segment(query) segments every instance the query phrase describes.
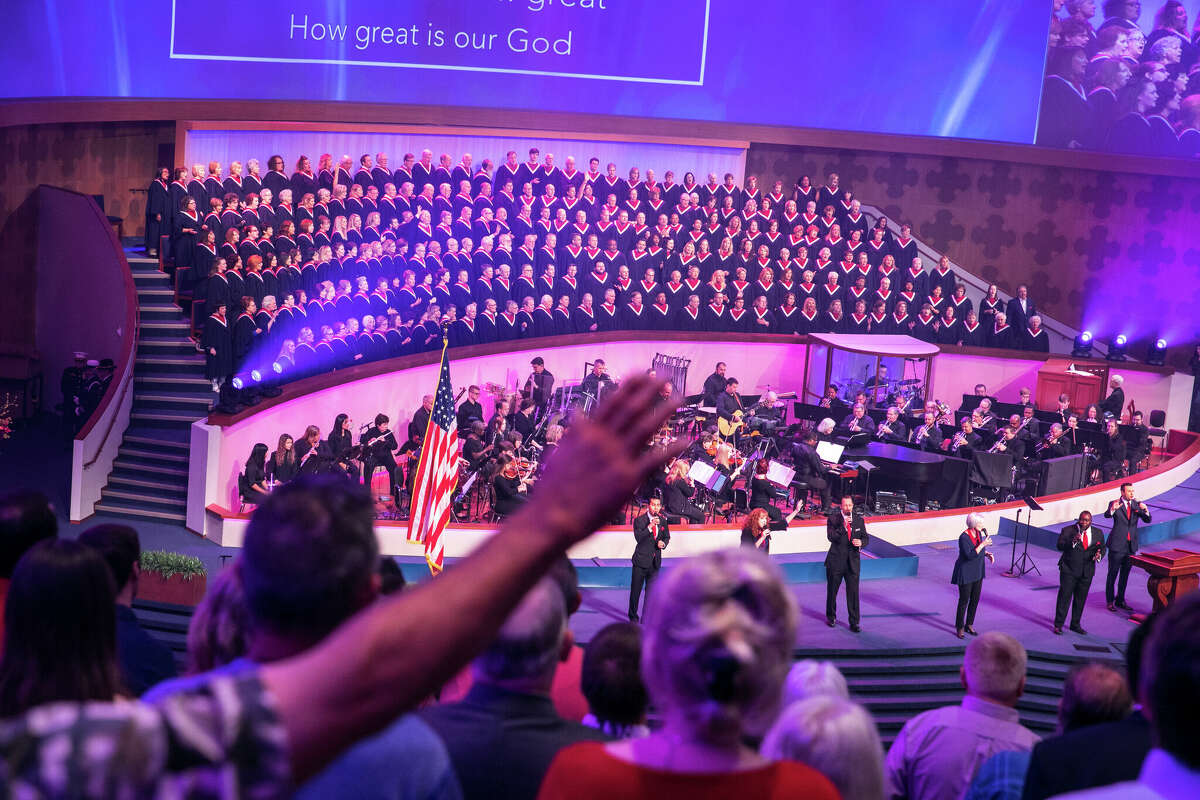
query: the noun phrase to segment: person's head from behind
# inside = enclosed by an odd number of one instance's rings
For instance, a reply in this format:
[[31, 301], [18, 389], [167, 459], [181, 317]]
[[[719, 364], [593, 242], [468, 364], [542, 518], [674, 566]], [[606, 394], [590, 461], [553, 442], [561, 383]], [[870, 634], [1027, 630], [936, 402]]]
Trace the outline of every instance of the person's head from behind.
[[766, 736], [761, 749], [764, 756], [774, 760], [794, 760], [805, 764], [822, 773], [836, 786], [844, 800], [875, 800], [884, 796], [883, 751], [875, 722], [863, 708], [845, 698], [829, 695], [811, 696], [792, 704], [785, 709]]
[[1071, 670], [1064, 682], [1063, 694], [1059, 705], [1058, 720], [1059, 732], [1063, 733], [1090, 725], [1121, 720], [1132, 711], [1132, 695], [1124, 675], [1111, 667], [1096, 662], [1077, 666]]
[[209, 581], [205, 595], [194, 611], [187, 633], [188, 673], [196, 674], [220, 667], [246, 655], [248, 648], [248, 633], [249, 623], [240, 571], [240, 563], [235, 560], [232, 565], [224, 569]]
[[960, 677], [969, 695], [1003, 705], [1014, 706], [1024, 690], [1026, 674], [1027, 656], [1025, 649], [1014, 637], [998, 632], [985, 632], [968, 644]]
[[1200, 770], [1200, 739], [1195, 732], [1195, 721], [1200, 713], [1200, 593], [1193, 592], [1169, 605], [1155, 622], [1145, 647], [1138, 694], [1151, 721], [1153, 743], [1193, 771]]
[[656, 582], [645, 623], [642, 672], [651, 697], [663, 714], [668, 729], [719, 746], [733, 746], [743, 734], [762, 735], [776, 714], [791, 657], [797, 621], [797, 609], [779, 574], [763, 554], [744, 549], [708, 553], [688, 559]]
[[17, 563], [29, 549], [40, 541], [57, 536], [57, 520], [49, 501], [41, 492], [29, 490], [17, 490], [0, 498], [0, 578], [11, 578]]
[[847, 680], [832, 662], [804, 659], [793, 664], [789, 670], [784, 688], [783, 705], [788, 706], [795, 702], [809, 697], [826, 695], [846, 699], [850, 699]]
[[527, 694], [548, 694], [558, 663], [566, 659], [573, 644], [573, 638], [567, 628], [567, 607], [559, 579], [549, 575], [534, 586], [508, 618], [493, 641], [473, 662], [473, 674], [476, 681]]
[[376, 570], [379, 554], [373, 527], [374, 509], [367, 490], [331, 475], [299, 478], [274, 492], [257, 508], [247, 528], [240, 566], [242, 581], [253, 632], [250, 651], [255, 660], [268, 661], [292, 655], [316, 643], [378, 596], [379, 578]]
[[647, 691], [641, 676], [640, 665], [642, 650], [641, 628], [634, 623], [618, 622], [607, 626], [596, 633], [585, 649], [581, 672], [581, 690], [587, 700], [590, 712], [605, 729], [617, 730], [644, 722], [648, 703]]
[[22, 557], [12, 575], [5, 611], [4, 653], [0, 661], [0, 717], [14, 716], [41, 704], [57, 701], [111, 701], [121, 690], [116, 659], [114, 589], [112, 576], [103, 558], [93, 549], [76, 541], [52, 539], [37, 544]]
[[96, 550], [106, 562], [111, 572], [118, 602], [129, 606], [136, 595], [140, 574], [140, 543], [137, 531], [129, 525], [110, 523], [92, 527], [79, 536], [78, 541]]

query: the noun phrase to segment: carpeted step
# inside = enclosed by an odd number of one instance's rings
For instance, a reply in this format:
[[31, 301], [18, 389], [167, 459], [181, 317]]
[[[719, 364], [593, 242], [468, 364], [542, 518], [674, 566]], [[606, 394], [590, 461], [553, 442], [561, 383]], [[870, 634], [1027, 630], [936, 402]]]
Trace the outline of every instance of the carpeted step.
[[186, 515], [183, 511], [175, 512], [152, 510], [141, 507], [132, 502], [102, 501], [95, 505], [95, 511], [136, 520], [145, 520], [150, 519], [181, 524], [186, 521]]

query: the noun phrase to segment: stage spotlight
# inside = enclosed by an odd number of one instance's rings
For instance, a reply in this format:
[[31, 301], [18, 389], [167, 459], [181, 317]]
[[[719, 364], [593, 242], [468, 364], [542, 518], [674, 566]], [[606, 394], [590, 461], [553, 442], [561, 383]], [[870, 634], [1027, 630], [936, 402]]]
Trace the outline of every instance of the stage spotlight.
[[1089, 331], [1084, 331], [1075, 337], [1074, 346], [1071, 355], [1075, 358], [1086, 358], [1091, 356], [1093, 345], [1093, 334]]
[[1126, 361], [1126, 352], [1127, 338], [1125, 334], [1120, 334], [1111, 341], [1107, 354], [1106, 359], [1110, 361]]
[[255, 383], [261, 383], [262, 379], [262, 374], [259, 370], [255, 369], [250, 372], [251, 379]]
[[1165, 339], [1160, 337], [1150, 344], [1148, 348], [1146, 363], [1152, 365], [1163, 366], [1165, 363], [1165, 358], [1167, 343]]
[[231, 381], [233, 389], [241, 390], [244, 388], [246, 381], [242, 376], [235, 376]]
[[282, 374], [285, 368], [283, 363], [279, 361], [275, 361], [272, 365], [273, 371], [277, 374]]

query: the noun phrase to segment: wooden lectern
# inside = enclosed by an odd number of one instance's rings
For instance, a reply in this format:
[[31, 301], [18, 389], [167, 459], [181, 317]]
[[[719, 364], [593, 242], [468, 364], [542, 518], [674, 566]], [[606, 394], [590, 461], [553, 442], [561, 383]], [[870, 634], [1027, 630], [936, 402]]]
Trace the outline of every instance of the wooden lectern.
[[1196, 590], [1200, 579], [1200, 553], [1179, 548], [1158, 551], [1138, 553], [1131, 558], [1133, 564], [1146, 570], [1149, 574], [1147, 589], [1153, 601], [1154, 611], [1158, 611], [1188, 592]]

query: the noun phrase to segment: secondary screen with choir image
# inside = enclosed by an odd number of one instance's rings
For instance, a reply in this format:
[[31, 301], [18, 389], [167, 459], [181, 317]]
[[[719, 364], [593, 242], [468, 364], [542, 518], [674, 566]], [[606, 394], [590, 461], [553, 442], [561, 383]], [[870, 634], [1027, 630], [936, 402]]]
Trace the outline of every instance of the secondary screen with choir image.
[[914, 3], [883, 0], [765, 0], [748, 4], [729, 0], [147, 0], [59, 0], [20, 4], [6, 12], [6, 31], [24, 46], [6, 51], [0, 78], [0, 97], [114, 97], [356, 101], [531, 109], [751, 123], [1028, 143], [1033, 142], [1047, 38], [1046, 0], [923, 0]]

